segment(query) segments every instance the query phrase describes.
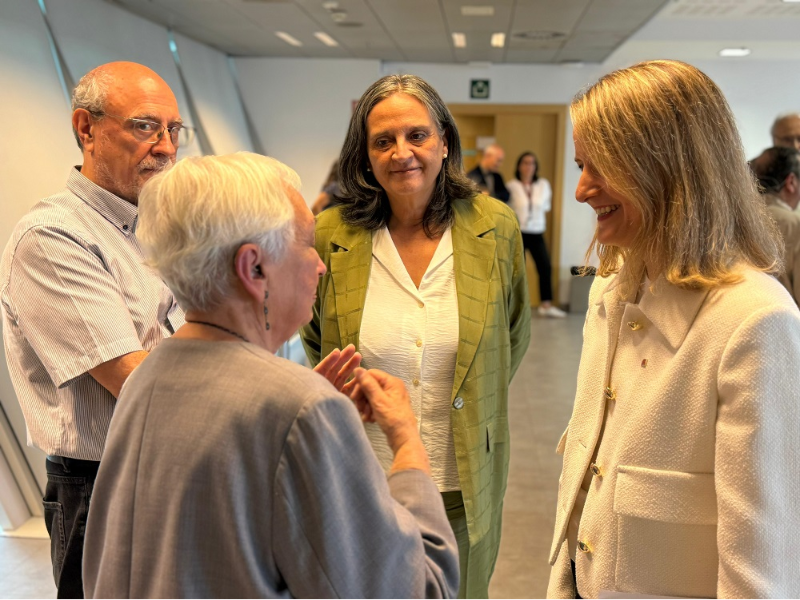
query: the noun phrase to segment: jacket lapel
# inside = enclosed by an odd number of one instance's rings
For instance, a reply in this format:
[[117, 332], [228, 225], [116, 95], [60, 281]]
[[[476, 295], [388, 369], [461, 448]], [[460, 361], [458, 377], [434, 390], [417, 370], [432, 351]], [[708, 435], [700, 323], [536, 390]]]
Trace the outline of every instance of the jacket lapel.
[[495, 223], [491, 218], [480, 213], [475, 205], [468, 201], [456, 201], [454, 205], [455, 213], [455, 222], [452, 228], [455, 272], [459, 315], [459, 340], [452, 396], [458, 392], [475, 357], [478, 345], [483, 335], [488, 303], [488, 297], [495, 256], [496, 242], [492, 236], [482, 237], [495, 229]]
[[331, 238], [330, 270], [334, 293], [340, 340], [340, 349], [352, 343], [358, 348], [360, 327], [366, 295], [372, 256], [372, 232], [342, 224], [336, 230]]

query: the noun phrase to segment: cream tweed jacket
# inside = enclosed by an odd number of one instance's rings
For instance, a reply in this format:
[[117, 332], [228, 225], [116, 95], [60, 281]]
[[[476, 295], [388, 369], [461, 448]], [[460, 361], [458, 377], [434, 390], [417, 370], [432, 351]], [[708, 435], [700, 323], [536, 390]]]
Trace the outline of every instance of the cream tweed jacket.
[[[547, 596], [575, 598], [565, 531], [582, 481], [591, 465], [593, 474], [579, 529], [576, 568], [579, 591], [583, 597], [596, 597], [603, 590], [642, 594], [699, 597], [800, 597], [800, 312], [784, 288], [773, 277], [745, 268], [742, 282], [708, 291], [683, 290], [659, 278], [636, 305], [619, 298], [616, 276], [596, 279], [591, 291], [573, 415], [558, 449], [565, 454], [550, 561], [553, 566]], [[600, 447], [598, 443], [607, 402], [610, 406]]]

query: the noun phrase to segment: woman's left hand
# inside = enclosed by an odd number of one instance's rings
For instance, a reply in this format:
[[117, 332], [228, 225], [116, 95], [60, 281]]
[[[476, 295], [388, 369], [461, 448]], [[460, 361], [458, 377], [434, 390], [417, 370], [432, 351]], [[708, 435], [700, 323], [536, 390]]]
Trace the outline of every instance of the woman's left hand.
[[[345, 383], [360, 365], [362, 358], [361, 354], [356, 351], [354, 345], [350, 344], [342, 350], [335, 349], [314, 368], [314, 371], [323, 376], [331, 382], [338, 391], [342, 392], [345, 387]], [[349, 388], [353, 388], [350, 384]]]

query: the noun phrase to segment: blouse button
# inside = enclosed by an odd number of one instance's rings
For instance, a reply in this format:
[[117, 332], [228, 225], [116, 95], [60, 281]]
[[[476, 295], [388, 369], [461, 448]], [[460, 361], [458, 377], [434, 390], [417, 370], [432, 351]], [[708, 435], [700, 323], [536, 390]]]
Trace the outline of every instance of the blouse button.
[[425, 304], [424, 303], [420, 301], [418, 304], [419, 308], [424, 308]]
[[421, 347], [423, 344], [422, 340], [418, 339], [416, 342], [416, 346], [419, 347]]
[[412, 382], [414, 386], [419, 386], [420, 382], [419, 379], [415, 378], [414, 378]]

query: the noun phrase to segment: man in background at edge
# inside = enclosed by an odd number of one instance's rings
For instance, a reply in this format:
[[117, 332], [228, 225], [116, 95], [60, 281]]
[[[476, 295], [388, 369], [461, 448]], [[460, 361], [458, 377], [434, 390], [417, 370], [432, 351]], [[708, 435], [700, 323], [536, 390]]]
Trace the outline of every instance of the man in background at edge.
[[510, 195], [504, 183], [502, 175], [498, 171], [501, 166], [505, 156], [504, 150], [498, 144], [491, 144], [485, 150], [479, 165], [467, 173], [467, 177], [476, 183], [482, 191], [495, 198], [505, 203], [508, 203]]
[[780, 229], [785, 245], [784, 270], [779, 279], [800, 306], [800, 214], [795, 211], [800, 203], [800, 151], [790, 147], [774, 147], [766, 150], [758, 157], [751, 162], [751, 166], [759, 181], [767, 210]]
[[71, 169], [65, 190], [38, 203], [17, 225], [0, 261], [0, 295], [3, 317], [3, 335], [10, 375], [25, 417], [29, 444], [46, 452], [47, 482], [43, 503], [58, 597], [83, 597], [82, 570], [83, 537], [90, 498], [116, 399], [128, 375], [162, 339], [169, 336], [184, 323], [184, 316], [167, 287], [154, 272], [142, 264], [142, 253], [135, 235], [140, 187], [153, 175], [174, 163], [180, 138], [185, 137], [176, 98], [164, 80], [147, 67], [131, 62], [114, 62], [97, 67], [81, 78], [72, 96], [72, 127], [83, 156], [82, 166]]
[[780, 147], [788, 147], [800, 150], [800, 113], [789, 113], [778, 116], [772, 126], [771, 131], [773, 142], [773, 146]]

